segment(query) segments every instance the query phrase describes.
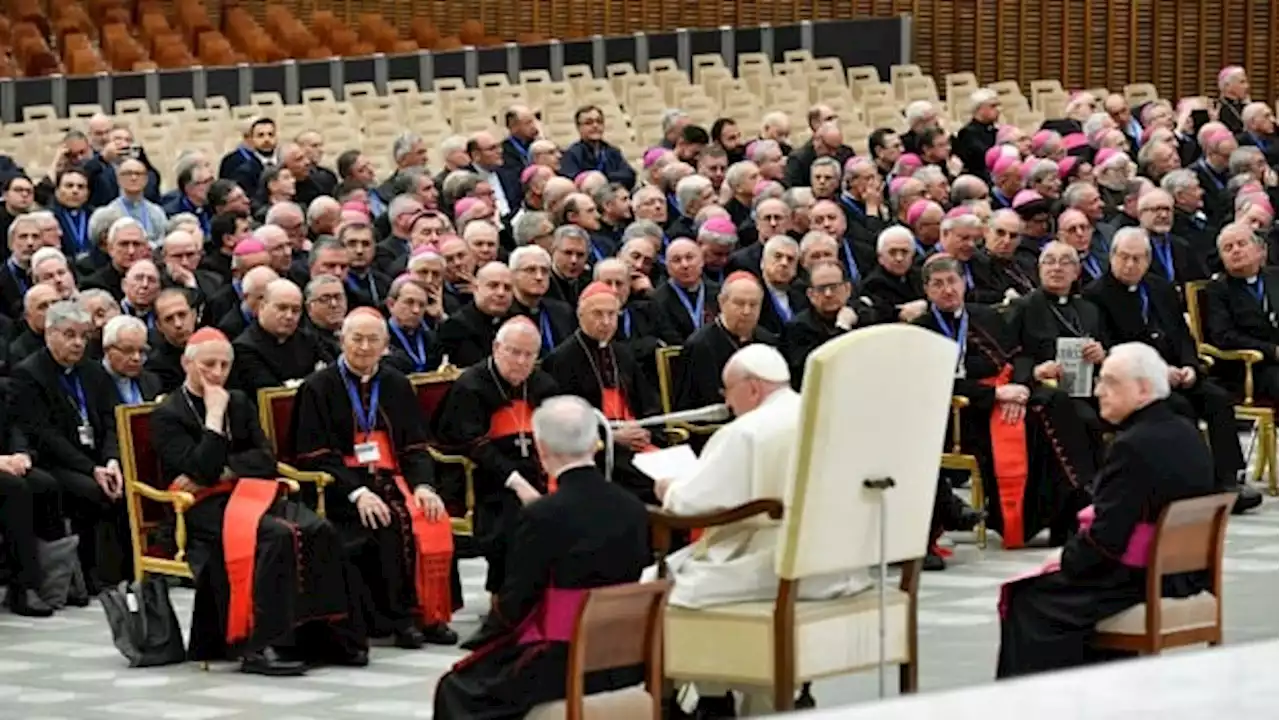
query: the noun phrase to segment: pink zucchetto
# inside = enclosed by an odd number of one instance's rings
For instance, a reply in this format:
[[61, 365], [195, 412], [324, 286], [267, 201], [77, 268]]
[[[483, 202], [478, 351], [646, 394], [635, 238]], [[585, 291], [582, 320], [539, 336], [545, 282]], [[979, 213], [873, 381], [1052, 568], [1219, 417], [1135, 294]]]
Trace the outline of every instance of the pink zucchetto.
[[998, 177], [1012, 170], [1020, 174], [1021, 172], [1021, 164], [1016, 155], [1005, 155], [998, 158], [990, 170], [993, 177]]
[[1049, 130], [1040, 130], [1033, 135], [1031, 141], [1031, 147], [1033, 152], [1039, 152], [1056, 137], [1060, 137], [1055, 131]]
[[919, 199], [912, 203], [908, 210], [906, 217], [908, 225], [914, 225], [920, 219], [923, 214], [936, 204], [931, 201], [924, 199]]
[[736, 235], [737, 230], [730, 218], [717, 216], [709, 219], [701, 225], [701, 229], [706, 231], [723, 235]]
[[905, 153], [900, 156], [897, 164], [901, 175], [908, 175], [912, 173], [923, 166], [923, 161], [916, 153]]
[[952, 208], [946, 212], [945, 219], [953, 219], [973, 215], [973, 211], [969, 206], [961, 205]]
[[1088, 138], [1082, 133], [1071, 133], [1063, 136], [1063, 148], [1068, 151], [1082, 147], [1088, 144]]
[[903, 177], [894, 177], [889, 184], [889, 189], [891, 194], [897, 194], [901, 189], [909, 180], [911, 178]]
[[473, 197], [463, 197], [456, 202], [454, 207], [455, 213], [455, 217], [460, 217], [464, 215], [470, 210], [482, 202], [480, 199]]
[[1113, 148], [1103, 148], [1096, 153], [1094, 161], [1094, 166], [1100, 168], [1122, 159], [1126, 158], [1125, 154]]
[[538, 172], [541, 166], [537, 165], [530, 165], [523, 169], [520, 175], [520, 182], [522, 186], [528, 185]]
[[994, 146], [987, 150], [984, 156], [985, 164], [989, 171], [993, 171], [997, 162], [1003, 158], [1010, 157], [1016, 159], [1018, 155], [1016, 149], [1008, 145], [999, 144]]
[[1004, 144], [1010, 142], [1015, 133], [1019, 130], [1016, 126], [1006, 124], [1000, 126], [997, 132], [996, 140], [997, 144]]
[[642, 165], [644, 169], [648, 169], [661, 157], [668, 151], [664, 148], [660, 147], [651, 147], [643, 153]]
[[239, 241], [233, 249], [233, 256], [240, 257], [254, 254], [267, 252], [267, 248], [263, 242], [254, 238], [250, 238]]
[[1021, 190], [1015, 196], [1012, 202], [1012, 206], [1015, 210], [1033, 203], [1044, 201], [1044, 197], [1038, 192], [1033, 190]]
[[1057, 161], [1058, 171], [1058, 175], [1061, 180], [1065, 180], [1068, 176], [1081, 161], [1076, 157], [1067, 157]]

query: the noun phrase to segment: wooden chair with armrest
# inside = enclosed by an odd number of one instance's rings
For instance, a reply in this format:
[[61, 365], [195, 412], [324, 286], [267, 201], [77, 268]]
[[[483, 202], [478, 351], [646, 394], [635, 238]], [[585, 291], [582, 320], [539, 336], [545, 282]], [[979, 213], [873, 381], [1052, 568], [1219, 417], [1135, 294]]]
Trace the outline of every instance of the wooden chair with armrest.
[[[1097, 623], [1093, 645], [1100, 648], [1133, 652], [1145, 655], [1158, 654], [1165, 649], [1203, 643], [1213, 646], [1221, 644], [1223, 633], [1222, 622], [1223, 560], [1228, 519], [1236, 497], [1235, 493], [1222, 493], [1177, 501], [1168, 505], [1160, 515], [1149, 551], [1147, 568], [1146, 601]], [[1161, 589], [1164, 576], [1207, 570], [1211, 579], [1211, 588], [1187, 598], [1165, 598]]]
[[[569, 651], [565, 699], [536, 706], [526, 715], [526, 720], [659, 720], [662, 716], [663, 667], [662, 660], [663, 615], [671, 582], [659, 581], [598, 588], [589, 591], [578, 612]], [[585, 675], [595, 671], [630, 667], [643, 664], [645, 671], [645, 685], [585, 695]]]
[[[453, 382], [461, 375], [461, 370], [451, 365], [443, 365], [435, 371], [410, 375], [410, 379], [417, 394], [418, 402], [423, 414], [423, 422], [429, 426], [438, 408], [443, 401]], [[432, 445], [429, 449], [434, 461], [439, 464], [456, 466], [463, 473], [464, 487], [463, 493], [465, 504], [462, 517], [453, 517], [451, 521], [454, 534], [458, 535], [471, 536], [474, 532], [475, 493], [473, 476], [475, 465], [467, 456], [448, 453], [449, 448]]]
[[335, 480], [325, 472], [300, 470], [294, 464], [296, 457], [293, 436], [293, 412], [296, 395], [296, 387], [261, 388], [258, 392], [259, 419], [277, 462], [277, 469], [281, 476], [298, 482], [314, 485], [317, 498], [315, 510], [320, 517], [324, 517], [326, 513], [325, 488]]
[[[874, 590], [823, 600], [799, 599], [805, 580], [848, 576], [851, 588], [866, 585], [858, 577], [880, 560], [881, 534], [886, 562], [900, 564], [901, 575], [896, 587], [885, 587], [883, 660], [899, 667], [900, 691], [915, 692], [918, 677], [916, 616], [918, 587], [938, 469], [934, 454], [943, 442], [955, 359], [955, 346], [944, 338], [908, 325], [881, 325], [837, 338], [818, 348], [807, 362], [797, 432], [757, 436], [752, 450], [759, 477], [752, 477], [754, 501], [714, 513], [679, 518], [654, 508], [649, 512], [660, 554], [669, 549], [671, 531], [707, 528], [694, 550], [713, 543], [720, 532], [777, 532], [773, 568], [779, 581], [775, 594], [768, 600], [730, 602], [698, 608], [668, 606], [665, 618], [665, 673], [671, 681], [720, 684], [747, 691], [752, 700], [767, 693], [775, 711], [792, 710], [797, 687], [811, 680], [878, 667], [881, 658], [879, 593]], [[858, 411], [890, 387], [905, 394], [873, 417]], [[881, 528], [879, 500], [863, 481], [894, 479], [882, 500], [893, 517]], [[789, 471], [773, 472], [778, 456]]]
[[[169, 490], [163, 480], [150, 429], [150, 414], [159, 406], [158, 402], [116, 406], [117, 433], [136, 580], [141, 581], [148, 573], [193, 579], [193, 574], [186, 559], [187, 535], [185, 512], [195, 503], [192, 493]], [[149, 544], [149, 538], [167, 526], [173, 523], [174, 547], [172, 552], [161, 545]], [[281, 478], [290, 493], [299, 492], [299, 486], [294, 479]]]
[[1254, 424], [1257, 430], [1257, 459], [1254, 465], [1253, 482], [1261, 481], [1263, 473], [1267, 474], [1268, 491], [1274, 496], [1280, 493], [1280, 472], [1277, 465], [1277, 441], [1275, 413], [1272, 408], [1255, 404], [1254, 389], [1254, 366], [1264, 360], [1262, 353], [1252, 349], [1233, 349], [1219, 348], [1206, 342], [1204, 308], [1202, 298], [1204, 290], [1210, 281], [1201, 280], [1186, 283], [1184, 293], [1187, 309], [1188, 327], [1197, 347], [1197, 354], [1212, 364], [1219, 362], [1238, 362], [1244, 365], [1243, 396], [1234, 408], [1236, 419]]
[[[951, 399], [950, 409], [951, 417], [950, 440], [951, 444], [950, 451], [942, 453], [940, 465], [942, 469], [968, 472], [970, 480], [971, 505], [976, 510], [985, 510], [985, 491], [979, 464], [975, 455], [963, 453], [961, 441], [961, 411], [969, 406], [968, 398], [954, 394]], [[987, 545], [987, 529], [986, 520], [982, 519], [975, 528], [978, 547], [985, 549]]]

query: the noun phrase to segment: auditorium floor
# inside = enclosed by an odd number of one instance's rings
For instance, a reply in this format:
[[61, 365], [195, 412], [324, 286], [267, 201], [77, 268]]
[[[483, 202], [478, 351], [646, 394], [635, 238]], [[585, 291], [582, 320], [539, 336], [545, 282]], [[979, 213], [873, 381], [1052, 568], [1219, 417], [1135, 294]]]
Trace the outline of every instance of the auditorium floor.
[[[298, 679], [275, 680], [238, 674], [232, 664], [215, 665], [208, 673], [191, 664], [130, 671], [114, 648], [101, 609], [93, 607], [66, 611], [51, 619], [32, 620], [0, 613], [0, 718], [30, 720], [130, 717], [148, 720], [210, 720], [222, 718], [282, 720], [388, 718], [431, 718], [431, 692], [436, 678], [462, 654], [455, 649], [430, 649], [414, 652], [375, 647], [371, 667], [362, 670], [322, 669]], [[989, 682], [994, 670], [998, 631], [995, 609], [997, 589], [1003, 579], [1039, 564], [1044, 548], [1002, 553], [996, 541], [983, 553], [962, 536], [949, 570], [924, 576], [919, 616], [922, 692]], [[1280, 504], [1270, 497], [1264, 506], [1249, 516], [1233, 518], [1228, 529], [1225, 615], [1227, 642], [1276, 637], [1280, 548]], [[873, 672], [817, 683], [814, 693], [821, 707], [872, 701], [877, 690]], [[483, 602], [483, 562], [476, 559], [463, 563], [468, 605], [455, 626], [464, 635], [474, 628], [476, 612]], [[181, 589], [172, 594], [184, 625], [190, 613], [191, 593]]]

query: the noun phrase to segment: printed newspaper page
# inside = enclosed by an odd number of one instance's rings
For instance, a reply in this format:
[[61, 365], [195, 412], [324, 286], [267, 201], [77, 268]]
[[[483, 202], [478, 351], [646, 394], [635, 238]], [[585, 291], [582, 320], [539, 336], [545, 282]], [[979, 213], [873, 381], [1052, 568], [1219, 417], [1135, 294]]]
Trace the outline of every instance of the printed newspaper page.
[[1093, 364], [1085, 361], [1082, 355], [1084, 346], [1090, 341], [1086, 338], [1059, 337], [1056, 342], [1056, 362], [1063, 367], [1064, 373], [1059, 388], [1072, 397], [1088, 397], [1092, 396], [1094, 368]]

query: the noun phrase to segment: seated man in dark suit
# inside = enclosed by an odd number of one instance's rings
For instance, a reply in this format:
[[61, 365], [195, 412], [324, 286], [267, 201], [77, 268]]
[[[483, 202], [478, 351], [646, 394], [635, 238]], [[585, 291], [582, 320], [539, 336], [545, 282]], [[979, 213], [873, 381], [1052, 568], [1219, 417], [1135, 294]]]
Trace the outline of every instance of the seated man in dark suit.
[[764, 292], [758, 279], [746, 272], [740, 271], [729, 276], [718, 297], [719, 314], [714, 321], [703, 326], [691, 335], [683, 347], [681, 355], [683, 368], [680, 377], [676, 378], [675, 407], [679, 409], [693, 409], [720, 402], [723, 386], [722, 371], [732, 354], [745, 345], [758, 342], [776, 346], [778, 337], [759, 327], [758, 322]]
[[148, 329], [141, 319], [126, 315], [119, 315], [107, 322], [102, 331], [104, 355], [102, 364], [111, 380], [113, 389], [121, 404], [130, 405], [154, 400], [162, 391], [160, 378], [143, 367], [148, 350]]
[[[1172, 501], [1213, 493], [1212, 461], [1193, 424], [1169, 407], [1170, 379], [1174, 372], [1150, 346], [1129, 342], [1114, 348], [1101, 369], [1097, 391], [1102, 417], [1121, 428], [1107, 452], [1107, 461], [1094, 481], [1093, 519], [1069, 540], [1058, 557], [1046, 564], [1044, 574], [1005, 585], [1001, 600], [1001, 643], [996, 677], [1008, 677], [1084, 664], [1090, 661], [1089, 642], [1097, 622], [1144, 601], [1146, 586], [1144, 534]], [[1205, 588], [1200, 577], [1186, 574], [1169, 576], [1164, 581], [1165, 597], [1187, 597]]]
[[300, 327], [300, 319], [303, 309], [302, 293], [292, 281], [279, 279], [267, 285], [256, 321], [233, 342], [235, 353], [235, 366], [232, 376], [238, 387], [256, 401], [256, 393], [263, 388], [280, 387], [295, 381], [300, 381], [313, 372], [335, 361], [316, 336]]
[[1164, 278], [1148, 272], [1152, 259], [1151, 247], [1145, 231], [1139, 228], [1127, 228], [1117, 231], [1112, 242], [1109, 273], [1086, 287], [1084, 295], [1100, 309], [1106, 334], [1112, 342], [1143, 342], [1155, 348], [1170, 366], [1169, 383], [1173, 389], [1172, 406], [1190, 416], [1205, 420], [1214, 457], [1213, 465], [1217, 489], [1240, 492], [1234, 511], [1242, 512], [1261, 503], [1261, 493], [1241, 483], [1240, 475], [1245, 465], [1236, 431], [1232, 398], [1219, 385], [1205, 378], [1175, 290]]
[[650, 387], [657, 387], [656, 350], [665, 345], [659, 336], [659, 319], [652, 303], [632, 291], [632, 272], [624, 261], [617, 258], [606, 258], [594, 266], [592, 272], [594, 279], [610, 287], [621, 301], [621, 309], [613, 341], [634, 358]]
[[[1232, 224], [1223, 228], [1217, 239], [1219, 254], [1226, 272], [1209, 283], [1205, 291], [1206, 302], [1205, 329], [1206, 341], [1224, 350], [1251, 349], [1262, 353], [1263, 361], [1253, 367], [1255, 396], [1274, 406], [1277, 399], [1277, 268], [1263, 266], [1267, 250], [1265, 240], [1245, 224]], [[1243, 380], [1241, 363], [1224, 362], [1214, 366], [1221, 381], [1238, 387]]]
[[441, 326], [437, 336], [442, 356], [452, 365], [463, 368], [476, 364], [489, 355], [499, 327], [508, 316], [514, 302], [512, 273], [503, 263], [491, 262], [479, 269], [475, 274], [474, 289], [474, 300], [449, 316]]
[[[92, 320], [77, 301], [59, 301], [50, 306], [45, 316], [46, 347], [18, 364], [14, 371], [20, 425], [36, 453], [37, 466], [53, 475], [62, 489], [72, 528], [79, 536], [78, 555], [91, 595], [104, 583], [110, 584], [132, 576], [131, 556], [128, 550], [128, 524], [123, 501], [123, 480], [119, 465], [114, 410], [117, 401], [112, 382], [101, 365], [85, 357]], [[98, 548], [100, 525], [116, 532], [116, 542], [109, 547]], [[106, 565], [99, 567], [99, 554], [108, 559]]]

